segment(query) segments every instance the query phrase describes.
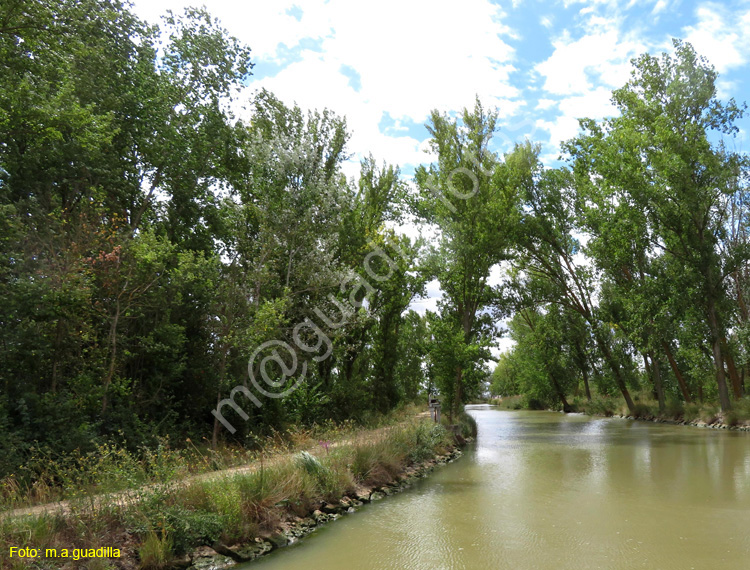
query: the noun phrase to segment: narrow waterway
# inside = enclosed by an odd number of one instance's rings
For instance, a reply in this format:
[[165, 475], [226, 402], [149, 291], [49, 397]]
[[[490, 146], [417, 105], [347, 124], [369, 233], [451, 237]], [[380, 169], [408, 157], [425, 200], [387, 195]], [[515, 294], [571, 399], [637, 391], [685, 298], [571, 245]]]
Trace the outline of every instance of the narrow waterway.
[[485, 569], [544, 570], [589, 569], [628, 570], [643, 568], [654, 570], [745, 570], [750, 568], [750, 433], [724, 431], [542, 412], [504, 412], [485, 405], [468, 408], [479, 424], [479, 438], [458, 462], [438, 468], [433, 475], [401, 494], [381, 500], [318, 530], [301, 542], [242, 567], [246, 570], [386, 570]]

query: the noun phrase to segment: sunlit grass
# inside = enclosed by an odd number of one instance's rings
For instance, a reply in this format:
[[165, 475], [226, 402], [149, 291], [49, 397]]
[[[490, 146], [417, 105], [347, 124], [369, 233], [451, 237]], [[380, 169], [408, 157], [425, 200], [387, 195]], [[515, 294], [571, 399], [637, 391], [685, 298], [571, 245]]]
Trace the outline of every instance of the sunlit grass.
[[[162, 459], [171, 470], [162, 485], [141, 487], [120, 501], [100, 502], [95, 494], [78, 493], [65, 514], [26, 516], [0, 519], [0, 552], [11, 546], [31, 546], [35, 548], [98, 547], [104, 544], [118, 544], [124, 535], [132, 535], [140, 566], [156, 569], [168, 566], [175, 558], [200, 545], [211, 545], [218, 540], [228, 544], [242, 543], [274, 530], [281, 521], [298, 516], [306, 516], [323, 501], [334, 502], [363, 488], [373, 488], [392, 482], [407, 466], [445, 452], [453, 445], [453, 436], [442, 426], [426, 421], [414, 420], [366, 432], [360, 429], [340, 430], [335, 436], [330, 429], [326, 435], [332, 439], [319, 442], [310, 449], [284, 455], [266, 456], [263, 464], [256, 462], [246, 471], [219, 473], [209, 479], [181, 481], [177, 478], [186, 471], [170, 467], [172, 459], [162, 453]], [[0, 568], [14, 568], [9, 561], [2, 561]]]

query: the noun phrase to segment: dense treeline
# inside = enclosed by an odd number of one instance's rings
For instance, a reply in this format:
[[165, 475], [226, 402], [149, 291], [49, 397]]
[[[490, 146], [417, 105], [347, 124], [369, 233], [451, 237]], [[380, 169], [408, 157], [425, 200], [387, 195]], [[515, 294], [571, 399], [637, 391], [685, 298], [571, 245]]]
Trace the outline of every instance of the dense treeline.
[[[508, 315], [516, 349], [502, 357], [494, 377], [499, 392], [524, 392], [546, 404], [565, 400], [580, 384], [606, 394], [620, 392], [632, 407], [631, 390], [653, 385], [662, 406], [667, 398], [719, 398], [725, 410], [741, 395], [747, 366], [747, 157], [727, 150], [713, 133], [732, 133], [742, 108], [715, 99], [715, 72], [686, 45], [678, 43], [675, 57], [638, 59], [631, 82], [613, 95], [621, 116], [599, 123], [584, 120], [582, 134], [565, 146], [567, 165], [547, 170], [539, 161], [539, 147], [527, 142], [502, 157], [490, 150], [498, 115], [479, 103], [456, 118], [433, 112], [428, 127], [436, 162], [416, 169], [414, 188], [403, 181], [398, 168], [366, 158], [355, 181], [343, 175], [349, 135], [345, 119], [327, 110], [305, 112], [262, 90], [246, 102], [239, 97], [252, 71], [251, 52], [202, 10], [167, 16], [160, 29], [143, 24], [120, 2], [105, 0], [0, 1], [0, 353], [0, 474], [14, 471], [35, 445], [63, 453], [109, 439], [136, 448], [164, 435], [246, 442], [257, 432], [332, 419], [362, 421], [435, 390], [443, 396], [451, 417], [482, 389], [499, 321]], [[223, 407], [237, 432], [224, 431], [211, 409], [265, 370], [266, 388], [286, 396], [262, 398], [261, 407], [239, 394], [233, 400], [249, 418]], [[443, 290], [438, 313], [418, 314], [408, 309], [433, 278]], [[431, 244], [413, 241], [393, 230], [406, 220], [433, 226], [440, 236]], [[493, 287], [489, 274], [500, 264], [511, 268], [507, 282]], [[291, 354], [270, 351], [262, 361], [251, 358], [261, 346], [294, 347]], [[234, 113], [244, 102], [249, 120]]]
[[538, 160], [538, 149], [528, 144], [524, 150], [529, 167], [524, 185], [524, 209], [510, 290], [514, 312], [509, 328], [518, 345], [501, 359], [492, 379], [496, 393], [524, 393], [534, 405], [571, 407], [565, 396], [580, 392], [590, 400], [593, 387], [602, 395], [621, 394], [630, 413], [640, 413], [631, 391], [651, 392], [661, 414], [680, 409], [681, 403], [718, 399], [722, 411], [727, 413], [743, 394], [748, 365], [748, 317], [746, 300], [750, 285], [748, 237], [748, 155], [732, 151], [731, 139], [745, 106], [716, 99], [716, 71], [687, 44], [675, 40], [675, 55], [644, 55], [634, 61], [630, 82], [612, 94], [620, 116], [599, 122], [582, 120], [580, 136], [564, 144], [565, 167], [545, 170]]
[[[0, 420], [0, 472], [13, 471], [35, 444], [56, 451], [89, 450], [96, 441], [112, 439], [133, 447], [153, 443], [155, 436], [224, 437], [210, 411], [233, 387], [247, 383], [249, 355], [266, 340], [291, 340], [296, 325], [319, 311], [335, 325], [327, 328], [332, 354], [309, 367], [305, 383], [284, 399], [265, 398], [260, 408], [238, 401], [251, 417], [244, 423], [234, 415], [236, 442], [259, 430], [280, 429], [288, 424], [366, 418], [415, 398], [420, 392], [426, 331], [420, 319], [406, 310], [424, 286], [424, 278], [414, 270], [419, 247], [386, 228], [400, 217], [405, 187], [396, 168], [365, 159], [356, 183], [343, 176], [349, 134], [344, 119], [328, 111], [306, 113], [262, 91], [250, 102], [252, 120], [242, 121], [233, 114], [239, 91], [251, 73], [250, 52], [201, 10], [167, 17], [161, 30], [144, 25], [122, 3], [103, 0], [3, 1], [0, 5]], [[358, 305], [340, 328], [337, 305], [350, 298]], [[389, 279], [363, 283], [367, 268]], [[385, 254], [367, 259], [373, 249]], [[314, 334], [304, 346], [316, 346]]]

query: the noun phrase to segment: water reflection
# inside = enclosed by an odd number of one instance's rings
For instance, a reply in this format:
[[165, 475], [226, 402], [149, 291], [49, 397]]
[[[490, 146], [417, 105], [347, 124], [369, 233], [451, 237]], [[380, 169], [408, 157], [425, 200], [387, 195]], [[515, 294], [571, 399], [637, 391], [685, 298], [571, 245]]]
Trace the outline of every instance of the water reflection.
[[641, 568], [664, 570], [702, 569], [745, 570], [750, 554], [750, 434], [539, 412], [501, 412], [485, 406], [469, 409], [479, 423], [479, 439], [459, 462], [439, 469], [433, 476], [406, 492], [370, 506], [321, 529], [301, 543], [248, 565], [247, 569], [446, 569], [557, 569], [604, 568], [618, 570]]

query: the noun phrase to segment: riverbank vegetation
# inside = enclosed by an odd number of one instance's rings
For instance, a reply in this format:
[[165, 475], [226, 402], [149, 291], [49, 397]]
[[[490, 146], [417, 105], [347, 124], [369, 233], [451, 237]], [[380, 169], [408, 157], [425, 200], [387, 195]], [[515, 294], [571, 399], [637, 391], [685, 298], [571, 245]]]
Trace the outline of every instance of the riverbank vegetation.
[[[7, 553], [10, 546], [36, 548], [44, 552], [49, 548], [99, 548], [103, 544], [116, 544], [122, 554], [122, 558], [100, 558], [82, 561], [89, 568], [166, 568], [201, 545], [226, 553], [228, 545], [252, 544], [259, 537], [272, 538], [287, 523], [309, 515], [326, 503], [338, 504], [341, 497], [368, 497], [372, 490], [392, 483], [411, 467], [448, 452], [455, 447], [455, 435], [444, 426], [425, 419], [411, 419], [373, 430], [341, 429], [333, 440], [321, 441], [306, 450], [266, 450], [266, 455], [242, 469], [225, 470], [208, 476], [186, 478], [184, 473], [172, 470], [155, 484], [133, 487], [128, 491], [104, 496], [90, 489], [70, 497], [64, 507], [54, 506], [50, 511], [37, 511], [0, 518], [0, 548]], [[28, 560], [3, 557], [0, 568], [28, 568]], [[34, 562], [41, 568], [58, 568], [61, 561], [42, 556]], [[473, 434], [470, 422], [461, 434], [468, 438]], [[168, 465], [185, 460], [181, 456]], [[116, 475], [119, 467], [108, 474]]]
[[[156, 446], [139, 448], [132, 452], [128, 445], [100, 444], [85, 454], [78, 449], [68, 454], [47, 455], [44, 449], [31, 449], [27, 463], [20, 467], [18, 476], [7, 477], [0, 489], [0, 509], [9, 510], [112, 494], [137, 491], [143, 487], [190, 479], [253, 464], [259, 464], [290, 453], [329, 447], [337, 442], [362, 439], [363, 434], [389, 430], [405, 422], [410, 422], [422, 409], [416, 406], [408, 405], [393, 411], [364, 426], [351, 421], [308, 426], [291, 426], [284, 431], [256, 437], [250, 445], [223, 445], [214, 449], [204, 441], [196, 443], [191, 440], [172, 443], [166, 436]], [[462, 431], [471, 432], [470, 426]]]
[[[694, 402], [686, 404], [675, 398], [669, 398], [664, 409], [660, 411], [658, 402], [650, 392], [640, 392], [633, 395], [634, 411], [629, 410], [624, 401], [616, 396], [603, 395], [595, 393], [589, 398], [581, 394], [570, 394], [568, 398], [569, 404], [568, 411], [597, 416], [631, 418], [703, 426], [750, 428], [750, 398], [746, 397], [736, 401], [731, 411], [722, 413], [719, 403], [714, 401]], [[561, 403], [554, 401], [548, 406], [540, 400], [524, 395], [489, 398], [486, 402], [503, 410], [550, 410], [563, 411]]]
[[[393, 409], [425, 396], [421, 367], [428, 343], [424, 321], [408, 308], [428, 276], [417, 271], [419, 244], [388, 229], [402, 216], [404, 187], [397, 168], [365, 158], [357, 180], [348, 180], [341, 169], [349, 154], [346, 120], [327, 110], [308, 112], [286, 105], [266, 90], [248, 97], [244, 85], [252, 73], [251, 52], [201, 9], [167, 17], [159, 30], [139, 21], [124, 3], [105, 0], [46, 0], [39, 2], [2, 2], [0, 11], [0, 273], [0, 482], [45, 487], [48, 464], [60, 461], [53, 485], [65, 484], [64, 463], [79, 453], [81, 462], [117, 461], [117, 453], [146, 456], [170, 448], [212, 447], [222, 456], [221, 447], [253, 447], [257, 439], [298, 426], [350, 421], [367, 426]], [[304, 381], [298, 387], [274, 365], [254, 368], [260, 386], [272, 396], [262, 395], [248, 378], [248, 363], [256, 348], [282, 342], [297, 352], [283, 358], [308, 359]], [[211, 412], [237, 386], [247, 385], [263, 400], [258, 406], [240, 394], [235, 400], [244, 417], [230, 406], [218, 409], [235, 431], [227, 430]], [[251, 109], [242, 119], [234, 112], [242, 104]], [[366, 271], [389, 278], [375, 280]]]
[[716, 98], [716, 71], [687, 44], [675, 40], [673, 55], [644, 55], [634, 61], [630, 82], [612, 94], [619, 116], [599, 122], [582, 120], [580, 136], [564, 144], [565, 168], [543, 170], [531, 145], [526, 147], [525, 210], [522, 218], [523, 234], [514, 261], [510, 331], [516, 347], [500, 359], [492, 377], [494, 394], [523, 394], [528, 408], [589, 409], [612, 413], [624, 405], [624, 415], [695, 418], [720, 414], [729, 423], [747, 419], [747, 400], [743, 398], [749, 368], [747, 296], [750, 272], [748, 241], [748, 155], [732, 150], [731, 136], [737, 132], [736, 120], [743, 115], [745, 105]]
[[[410, 184], [396, 167], [366, 156], [352, 178], [343, 171], [351, 151], [346, 120], [329, 110], [303, 110], [264, 90], [248, 94], [253, 53], [202, 9], [167, 16], [158, 29], [138, 20], [127, 5], [115, 0], [14, 0], [0, 3], [0, 486], [7, 503], [68, 497], [71, 489], [124, 488], [239, 463], [263, 441], [329, 424], [371, 425], [398, 408], [439, 393], [448, 423], [458, 423], [463, 404], [483, 395], [500, 329], [506, 324], [515, 347], [500, 358], [491, 380], [494, 394], [523, 394], [527, 406], [614, 409], [619, 397], [629, 414], [709, 409], [716, 401], [723, 418], [742, 417], [748, 368], [750, 263], [748, 235], [748, 156], [731, 146], [745, 105], [717, 99], [715, 70], [687, 44], [675, 40], [672, 53], [637, 57], [628, 83], [612, 94], [619, 115], [599, 122], [582, 118], [579, 136], [563, 145], [558, 167], [542, 164], [540, 145], [525, 140], [503, 155], [492, 151], [501, 113], [477, 101], [457, 116], [433, 111], [427, 122], [432, 162], [418, 167]], [[443, 291], [435, 312], [410, 310], [432, 282]], [[412, 239], [399, 230], [407, 223], [430, 230], [435, 239]]]

